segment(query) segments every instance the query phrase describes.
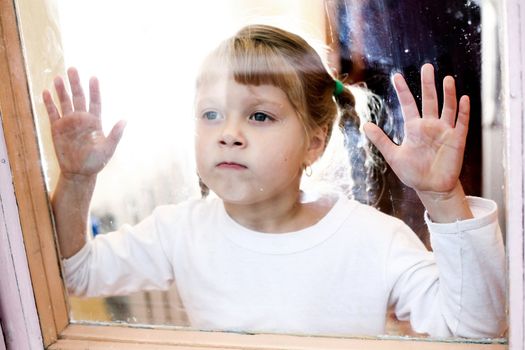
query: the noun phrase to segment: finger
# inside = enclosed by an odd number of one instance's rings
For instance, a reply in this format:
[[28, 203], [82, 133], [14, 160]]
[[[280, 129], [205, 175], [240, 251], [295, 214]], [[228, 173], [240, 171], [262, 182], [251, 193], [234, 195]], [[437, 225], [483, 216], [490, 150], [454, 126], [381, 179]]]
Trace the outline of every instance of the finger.
[[70, 97], [65, 87], [64, 80], [60, 77], [58, 77], [54, 79], [54, 84], [60, 104], [61, 111], [63, 116], [70, 114], [73, 110]]
[[456, 129], [463, 137], [467, 137], [470, 115], [470, 100], [468, 96], [465, 95], [461, 97], [459, 104], [459, 109], [458, 116], [456, 124]]
[[86, 111], [86, 106], [84, 93], [81, 85], [79, 76], [78, 71], [74, 68], [69, 68], [67, 72], [71, 89], [72, 94], [73, 104], [75, 111], [82, 111], [82, 112]]
[[446, 76], [443, 81], [443, 97], [444, 95], [443, 108], [441, 118], [445, 122], [453, 128], [456, 119], [457, 105], [457, 101], [455, 83], [454, 79], [450, 76]]
[[105, 152], [108, 157], [108, 158], [112, 156], [113, 155], [118, 144], [123, 134], [126, 123], [123, 119], [113, 126], [113, 127], [108, 136], [106, 146], [106, 152]]
[[405, 124], [408, 120], [420, 117], [418, 108], [414, 98], [405, 80], [401, 74], [397, 73], [393, 77], [393, 81], [394, 85], [400, 104], [402, 111]]
[[51, 124], [60, 119], [60, 115], [56, 106], [52, 98], [51, 94], [48, 90], [44, 90], [42, 95], [45, 107]]
[[89, 111], [90, 113], [95, 115], [100, 118], [101, 116], [101, 101], [100, 90], [98, 80], [98, 79], [94, 77], [92, 78], [91, 78], [89, 83], [90, 101]]
[[434, 67], [430, 64], [424, 64], [421, 69], [421, 78], [422, 100], [422, 114], [423, 118], [429, 117], [430, 118], [439, 118], [438, 101], [435, 83], [434, 74]]
[[397, 147], [378, 126], [374, 124], [369, 122], [364, 125], [364, 130], [366, 135], [369, 139], [377, 148], [381, 153], [385, 159], [389, 164], [393, 158], [394, 153]]

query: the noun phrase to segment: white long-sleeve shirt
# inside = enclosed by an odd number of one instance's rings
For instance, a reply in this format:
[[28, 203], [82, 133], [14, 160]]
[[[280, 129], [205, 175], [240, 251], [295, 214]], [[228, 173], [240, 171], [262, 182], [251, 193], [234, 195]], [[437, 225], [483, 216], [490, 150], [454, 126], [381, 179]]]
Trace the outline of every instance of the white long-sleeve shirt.
[[340, 197], [329, 212], [315, 225], [299, 231], [279, 234], [259, 233], [243, 227], [229, 217], [219, 199], [193, 200], [177, 205], [157, 207], [153, 214], [134, 227], [124, 226], [118, 231], [97, 237], [86, 244], [76, 255], [65, 261], [66, 283], [71, 293], [83, 296], [95, 296], [125, 294], [140, 290], [167, 289], [175, 282], [192, 326], [199, 329], [338, 335], [375, 335], [384, 333], [387, 308], [393, 305], [396, 316], [402, 320], [409, 320], [414, 331], [441, 337], [453, 336], [472, 337], [500, 336], [505, 327], [505, 258], [501, 234], [497, 222], [496, 204], [491, 201], [478, 198], [468, 198], [475, 218], [448, 224], [436, 224], [425, 218], [430, 230], [433, 252], [429, 252], [414, 233], [401, 221], [360, 203]]

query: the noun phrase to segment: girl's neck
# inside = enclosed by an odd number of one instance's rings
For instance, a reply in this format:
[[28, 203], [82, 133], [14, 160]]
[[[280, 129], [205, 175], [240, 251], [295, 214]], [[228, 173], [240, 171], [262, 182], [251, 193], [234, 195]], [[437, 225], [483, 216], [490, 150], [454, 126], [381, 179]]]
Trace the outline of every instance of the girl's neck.
[[296, 196], [289, 196], [275, 200], [250, 204], [240, 204], [224, 202], [224, 206], [229, 216], [242, 226], [255, 231], [267, 233], [283, 233], [297, 231], [314, 225], [326, 215], [333, 205], [333, 201], [327, 202], [321, 199], [313, 202], [305, 203], [301, 203], [301, 193], [297, 192]]

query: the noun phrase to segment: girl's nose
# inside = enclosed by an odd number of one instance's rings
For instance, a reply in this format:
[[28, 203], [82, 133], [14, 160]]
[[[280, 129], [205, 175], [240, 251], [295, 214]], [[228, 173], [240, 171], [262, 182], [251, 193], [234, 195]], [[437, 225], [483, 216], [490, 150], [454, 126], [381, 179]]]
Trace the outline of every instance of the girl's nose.
[[246, 145], [246, 141], [244, 137], [240, 127], [237, 123], [230, 121], [225, 126], [220, 136], [219, 143], [221, 146], [228, 147], [236, 147], [241, 148]]

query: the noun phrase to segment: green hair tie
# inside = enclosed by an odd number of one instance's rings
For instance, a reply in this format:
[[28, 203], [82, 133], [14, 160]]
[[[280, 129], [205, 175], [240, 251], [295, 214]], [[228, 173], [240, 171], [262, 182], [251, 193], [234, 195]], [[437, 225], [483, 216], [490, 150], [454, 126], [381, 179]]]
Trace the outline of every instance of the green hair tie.
[[344, 84], [339, 80], [335, 79], [335, 86], [333, 95], [336, 97], [343, 93], [344, 89]]

